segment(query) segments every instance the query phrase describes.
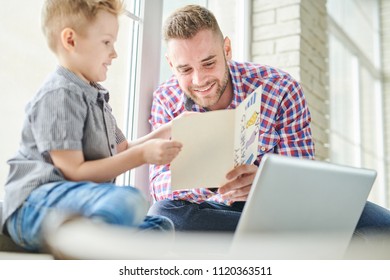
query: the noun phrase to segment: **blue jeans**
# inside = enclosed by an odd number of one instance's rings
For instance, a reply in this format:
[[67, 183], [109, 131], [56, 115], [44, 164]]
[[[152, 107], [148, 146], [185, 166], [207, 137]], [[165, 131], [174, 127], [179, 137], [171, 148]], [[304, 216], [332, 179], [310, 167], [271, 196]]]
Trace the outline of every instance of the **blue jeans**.
[[99, 184], [90, 182], [74, 182], [62, 181], [43, 185], [32, 192], [20, 208], [9, 217], [6, 223], [8, 233], [15, 243], [27, 250], [34, 251], [40, 251], [43, 247], [42, 227], [46, 217], [54, 210], [62, 214], [76, 215], [98, 220], [110, 224], [135, 228], [147, 231], [151, 230], [156, 231], [169, 231], [173, 230], [173, 225], [171, 221], [165, 217], [155, 216], [146, 216], [148, 208], [148, 204], [144, 197], [138, 189], [129, 186], [121, 187], [108, 183]]
[[[200, 204], [191, 203], [187, 201], [175, 200], [163, 200], [155, 203], [150, 209], [148, 214], [153, 215], [161, 215], [167, 217], [173, 221], [176, 230], [181, 231], [217, 231], [234, 232], [237, 226], [243, 208], [245, 204], [244, 202], [237, 202], [230, 206], [220, 204], [211, 202], [204, 202]], [[390, 234], [390, 211], [371, 202], [367, 201], [356, 227], [354, 235], [363, 239], [367, 239], [377, 234]]]
[[205, 202], [198, 204], [180, 200], [162, 200], [164, 201], [159, 201], [153, 204], [148, 213], [150, 215], [159, 215], [167, 217], [174, 223], [176, 231], [211, 231], [234, 232], [237, 226], [242, 211], [245, 204], [244, 202], [237, 202], [230, 206], [225, 206], [227, 205], [211, 202]]

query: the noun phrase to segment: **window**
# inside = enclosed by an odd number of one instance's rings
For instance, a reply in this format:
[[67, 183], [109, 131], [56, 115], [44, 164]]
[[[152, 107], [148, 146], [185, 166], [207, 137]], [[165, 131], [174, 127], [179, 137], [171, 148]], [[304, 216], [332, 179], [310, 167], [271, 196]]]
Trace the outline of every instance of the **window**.
[[369, 199], [383, 206], [387, 206], [386, 201], [384, 143], [382, 105], [382, 93], [380, 79], [380, 55], [379, 42], [380, 34], [378, 21], [379, 17], [379, 1], [349, 0], [342, 1], [328, 0], [329, 22], [329, 59], [331, 116], [330, 131], [330, 157], [332, 162], [377, 170], [378, 176]]
[[[129, 10], [135, 17], [136, 22], [131, 31], [132, 36], [130, 58], [128, 67], [130, 67], [128, 79], [129, 79], [127, 94], [126, 98], [125, 115], [126, 136], [130, 139], [135, 139], [147, 134], [150, 130], [150, 126], [148, 122], [152, 100], [152, 94], [154, 90], [158, 85], [160, 54], [162, 6], [163, 1], [143, 0], [133, 0], [127, 2], [131, 4], [131, 10]], [[144, 165], [135, 169], [118, 178], [118, 183], [134, 185], [148, 194], [148, 166]]]
[[[135, 0], [125, 0], [126, 9], [125, 16], [120, 18], [120, 32], [118, 35], [118, 40], [116, 46], [118, 54], [117, 68], [114, 72], [113, 79], [108, 80], [106, 87], [110, 89], [117, 89], [118, 94], [110, 94], [113, 96], [111, 103], [119, 126], [123, 131], [127, 139], [132, 139], [136, 138], [134, 126], [137, 120], [136, 113], [136, 96], [139, 62], [138, 55], [139, 51], [140, 33], [142, 22], [140, 17], [141, 7], [141, 1]], [[117, 184], [124, 185], [134, 184], [134, 179], [129, 171], [117, 178]]]

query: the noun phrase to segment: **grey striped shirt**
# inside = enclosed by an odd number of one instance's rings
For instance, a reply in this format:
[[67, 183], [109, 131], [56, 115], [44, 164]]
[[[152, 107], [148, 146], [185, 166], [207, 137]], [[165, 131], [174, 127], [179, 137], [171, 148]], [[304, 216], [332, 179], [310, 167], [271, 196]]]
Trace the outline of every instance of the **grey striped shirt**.
[[98, 84], [89, 85], [73, 73], [62, 67], [58, 67], [48, 78], [35, 96], [26, 107], [26, 115], [22, 130], [20, 146], [16, 155], [6, 162], [11, 166], [5, 188], [4, 206], [1, 226], [2, 230], [6, 220], [25, 200], [34, 189], [46, 183], [66, 180], [59, 170], [52, 163], [48, 151], [55, 150], [82, 150], [85, 160], [95, 160], [109, 157], [116, 154], [116, 145], [126, 140], [123, 134], [117, 126], [111, 108], [108, 103], [108, 92]]

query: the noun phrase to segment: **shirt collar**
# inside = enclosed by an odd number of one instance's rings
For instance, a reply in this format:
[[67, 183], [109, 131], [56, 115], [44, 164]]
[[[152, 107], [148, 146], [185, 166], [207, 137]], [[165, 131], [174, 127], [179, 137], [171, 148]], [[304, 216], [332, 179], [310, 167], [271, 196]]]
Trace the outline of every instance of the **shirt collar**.
[[98, 90], [98, 94], [97, 99], [98, 101], [102, 101], [104, 98], [104, 100], [107, 104], [109, 100], [109, 94], [108, 90], [103, 87], [103, 86], [98, 83], [94, 82], [90, 82], [90, 85]]
[[88, 83], [83, 80], [73, 72], [66, 68], [62, 66], [58, 66], [56, 72], [79, 86], [89, 94], [85, 95], [90, 99], [99, 101], [104, 99], [105, 103], [109, 101], [109, 92], [102, 86], [99, 83], [93, 82]]
[[243, 84], [242, 83], [242, 76], [240, 72], [240, 70], [238, 66], [234, 61], [230, 60], [227, 62], [229, 68], [231, 80], [232, 80], [233, 92], [233, 98], [230, 104], [227, 108], [232, 109], [237, 107], [246, 97], [247, 93], [243, 91], [241, 87], [239, 85]]

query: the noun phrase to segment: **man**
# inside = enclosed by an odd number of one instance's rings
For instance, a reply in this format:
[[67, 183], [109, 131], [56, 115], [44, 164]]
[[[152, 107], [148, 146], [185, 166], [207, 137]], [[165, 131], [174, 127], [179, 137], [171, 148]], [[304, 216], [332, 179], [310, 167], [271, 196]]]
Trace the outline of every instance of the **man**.
[[[258, 87], [262, 86], [260, 126], [258, 144], [258, 157], [254, 165], [239, 165], [227, 174], [228, 183], [216, 189], [201, 188], [182, 191], [171, 191], [169, 165], [152, 165], [150, 169], [151, 194], [155, 202], [148, 214], [156, 214], [168, 217], [173, 221], [177, 230], [214, 231], [234, 231], [236, 227], [256, 173], [257, 167], [265, 153], [272, 153], [314, 159], [314, 145], [310, 128], [311, 116], [301, 86], [287, 73], [268, 66], [250, 63], [239, 63], [231, 60], [232, 52], [229, 38], [224, 38], [213, 14], [205, 8], [194, 5], [189, 5], [175, 11], [166, 21], [164, 27], [164, 36], [167, 46], [166, 58], [174, 75], [154, 92], [150, 124], [156, 129], [186, 111], [204, 112], [211, 110], [233, 109]], [[370, 227], [376, 223], [390, 225], [390, 211], [368, 202], [359, 224], [363, 227]], [[380, 215], [382, 220], [376, 219]]]

